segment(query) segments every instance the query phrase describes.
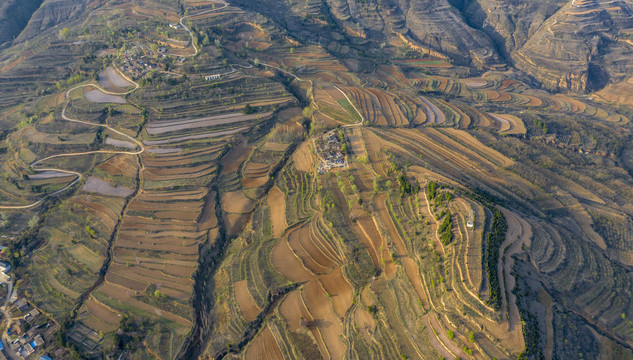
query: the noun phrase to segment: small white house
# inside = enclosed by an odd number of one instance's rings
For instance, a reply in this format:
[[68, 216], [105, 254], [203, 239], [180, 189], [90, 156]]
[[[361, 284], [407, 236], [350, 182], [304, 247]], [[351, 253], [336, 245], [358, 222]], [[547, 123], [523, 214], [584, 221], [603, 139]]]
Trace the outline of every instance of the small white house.
[[474, 226], [474, 210], [471, 210], [470, 216], [469, 217], [467, 221], [467, 227], [469, 228], [473, 228]]
[[11, 264], [5, 261], [0, 261], [0, 271], [5, 274], [12, 269]]
[[221, 77], [221, 75], [219, 74], [215, 74], [211, 75], [208, 75], [204, 77], [207, 81], [220, 79]]

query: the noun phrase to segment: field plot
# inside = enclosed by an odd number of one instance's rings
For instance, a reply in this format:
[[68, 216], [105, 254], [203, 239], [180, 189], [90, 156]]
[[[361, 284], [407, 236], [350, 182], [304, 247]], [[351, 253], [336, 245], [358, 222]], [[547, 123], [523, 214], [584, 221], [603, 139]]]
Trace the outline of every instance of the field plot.
[[283, 355], [276, 340], [268, 327], [261, 331], [252, 343], [248, 347], [245, 354], [245, 359], [250, 360], [280, 360], [284, 359]]
[[[117, 311], [127, 311], [156, 319], [161, 318], [169, 321], [174, 332], [173, 345], [178, 345], [191, 323], [191, 313], [188, 304], [193, 292], [193, 282], [192, 275], [198, 265], [198, 244], [214, 234], [211, 228], [216, 222], [207, 219], [197, 222], [204, 212], [205, 198], [209, 195], [205, 189], [195, 188], [191, 190], [146, 191], [134, 197], [128, 206], [112, 248], [113, 257], [103, 285], [95, 290], [93, 296], [106, 306]], [[97, 316], [89, 306], [84, 305], [86, 316]], [[213, 216], [207, 212], [204, 217]]]
[[303, 142], [293, 154], [292, 158], [297, 170], [305, 172], [313, 171], [314, 167], [314, 156], [310, 150], [310, 146], [308, 142]]
[[[501, 79], [495, 76], [480, 78], [473, 78], [459, 81], [447, 78], [436, 78], [426, 77], [410, 80], [413, 86], [430, 91], [436, 91], [448, 94], [458, 95], [477, 103], [494, 103], [498, 105], [518, 106], [545, 111], [550, 111], [588, 115], [605, 122], [619, 124], [625, 124], [630, 121], [626, 116], [597, 106], [579, 99], [560, 94], [550, 95], [542, 91], [531, 90], [526, 85], [510, 79]], [[521, 134], [525, 132], [523, 125], [508, 114], [504, 114], [499, 120], [499, 132], [511, 135]], [[599, 99], [603, 98], [616, 99], [625, 99], [621, 97], [614, 97], [607, 88], [595, 95]], [[625, 88], [620, 83], [616, 87]], [[516, 129], [512, 127], [516, 123]]]
[[285, 197], [283, 193], [276, 187], [270, 191], [267, 199], [269, 210], [270, 208], [273, 236], [278, 237], [283, 233], [287, 226], [285, 214], [286, 214], [286, 208]]
[[105, 181], [95, 177], [90, 176], [86, 181], [81, 190], [88, 192], [97, 193], [103, 195], [119, 197], [126, 197], [132, 194], [134, 190], [119, 185], [115, 186]]
[[224, 141], [207, 141], [209, 142], [197, 144], [194, 149], [187, 148], [183, 151], [177, 146], [166, 146], [164, 145], [156, 149], [166, 150], [168, 149], [173, 151], [162, 151], [155, 153], [147, 152], [142, 155], [142, 161], [145, 167], [144, 176], [145, 181], [144, 186], [147, 188], [189, 184], [206, 185], [215, 176], [217, 167], [215, 162], [221, 154], [224, 146]]
[[247, 103], [258, 110], [256, 114], [263, 114], [271, 111], [273, 107], [277, 107], [294, 102], [292, 98], [281, 85], [275, 82], [258, 78], [242, 77], [232, 78], [217, 84], [201, 80], [192, 82], [185, 87], [181, 85], [177, 87], [179, 94], [187, 92], [188, 96], [185, 101], [168, 86], [156, 88], [142, 88], [130, 95], [133, 100], [147, 106], [154, 114], [154, 120], [193, 119], [200, 119], [216, 115], [231, 114], [242, 111]]
[[247, 284], [247, 280], [241, 280], [233, 283], [234, 293], [235, 298], [239, 306], [245, 320], [252, 321], [256, 319], [261, 310], [254, 301], [248, 290]]
[[48, 275], [33, 277], [28, 286], [33, 295], [33, 300], [38, 306], [56, 316], [66, 315], [78, 297], [96, 281], [99, 270], [106, 258], [107, 243], [114, 229], [124, 204], [123, 198], [109, 197], [96, 194], [89, 195], [80, 193], [67, 200], [56, 214], [50, 218], [44, 230], [48, 241], [43, 250], [37, 253], [29, 267], [28, 272]]
[[315, 88], [314, 93], [315, 100], [319, 107], [319, 112], [330, 119], [340, 123], [347, 124], [354, 123], [360, 121], [362, 115], [357, 112], [354, 107], [358, 108], [357, 104], [352, 105], [346, 97], [344, 93], [332, 85], [323, 85]]
[[90, 101], [94, 103], [106, 103], [125, 104], [126, 100], [120, 96], [107, 94], [97, 89], [93, 89], [95, 90], [90, 90], [84, 93], [85, 98]]
[[165, 120], [153, 122], [147, 126], [146, 130], [149, 135], [155, 135], [173, 132], [182, 132], [180, 131], [206, 127], [225, 125], [229, 125], [234, 123], [247, 122], [254, 120], [263, 120], [269, 117], [273, 112], [261, 113], [263, 114], [246, 115], [239, 113], [227, 114], [195, 119]]
[[129, 81], [122, 76], [118, 71], [111, 66], [110, 66], [98, 74], [98, 82], [99, 86], [111, 92], [123, 93], [127, 91], [127, 89], [135, 85]]
[[498, 120], [501, 125], [499, 129], [499, 133], [502, 134], [515, 135], [519, 134], [520, 135], [525, 134], [526, 130], [522, 120], [515, 116], [507, 114], [494, 114], [490, 114], [494, 119]]
[[344, 89], [360, 110], [365, 120], [375, 125], [404, 126], [408, 126], [424, 124], [428, 118], [426, 103], [412, 96], [405, 93], [395, 92], [386, 92], [376, 89], [365, 89], [349, 87], [345, 87]]

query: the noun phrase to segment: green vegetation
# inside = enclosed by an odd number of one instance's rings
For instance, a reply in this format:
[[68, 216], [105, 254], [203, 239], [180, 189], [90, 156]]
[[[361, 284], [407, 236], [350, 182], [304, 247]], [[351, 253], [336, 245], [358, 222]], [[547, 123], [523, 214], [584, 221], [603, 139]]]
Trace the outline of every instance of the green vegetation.
[[256, 112], [256, 109], [249, 104], [246, 104], [242, 112], [245, 114], [252, 114]]
[[426, 191], [428, 199], [431, 200], [435, 199], [438, 193], [437, 190], [438, 186], [436, 182], [432, 181], [428, 181], [426, 185]]
[[64, 40], [68, 40], [70, 36], [70, 29], [67, 27], [65, 27], [59, 30], [59, 37]]
[[[232, 0], [230, 6], [206, 1], [146, 0], [123, 5], [105, 2], [96, 8], [60, 0], [44, 2], [34, 18], [7, 31], [0, 25], [0, 133], [0, 206], [9, 205], [0, 215], [1, 259], [11, 262], [17, 293], [42, 310], [42, 325], [52, 319], [62, 325], [55, 345], [47, 336], [46, 354], [62, 346], [72, 358], [118, 357], [124, 352], [130, 358], [378, 358], [440, 357], [447, 349], [432, 338], [451, 339], [450, 349], [457, 357], [541, 359], [550, 349], [552, 358], [626, 358], [631, 340], [631, 289], [633, 169], [628, 88], [624, 75], [631, 69], [624, 47], [630, 31], [620, 15], [630, 10], [626, 3], [617, 11], [598, 2], [584, 4], [582, 14], [544, 1], [494, 8], [480, 0], [481, 8], [451, 6], [451, 23], [437, 23], [447, 9], [431, 16], [408, 2], [393, 2], [387, 10], [363, 0], [342, 15], [335, 0], [325, 6], [319, 1]], [[312, 136], [335, 128], [349, 166], [321, 174]], [[501, 282], [513, 276], [517, 285], [502, 310]], [[617, 39], [593, 46], [597, 61], [587, 64], [586, 39]], [[533, 41], [543, 38], [543, 28], [555, 34], [538, 56], [534, 56]], [[41, 169], [77, 170], [82, 180], [54, 196], [43, 198], [70, 184], [77, 177]], [[558, 95], [537, 89], [519, 73], [532, 75]], [[475, 16], [488, 25], [476, 32], [462, 20]], [[118, 130], [145, 144], [137, 155]], [[398, 32], [385, 31], [370, 18], [399, 26]], [[90, 84], [98, 84], [117, 97], [102, 97]], [[515, 314], [518, 307], [521, 323], [510, 326], [506, 313]], [[17, 11], [0, 3], [0, 20]], [[521, 25], [507, 32], [506, 12]], [[511, 58], [510, 71], [489, 71]], [[524, 236], [505, 239], [508, 232], [517, 233], [515, 215]], [[92, 349], [81, 332], [100, 338]], [[576, 21], [583, 26], [571, 35], [564, 28]], [[119, 70], [139, 85], [138, 89], [118, 77]], [[543, 13], [556, 19], [538, 29]], [[175, 25], [182, 16], [191, 34]], [[496, 47], [487, 50], [493, 31]], [[402, 21], [402, 13], [420, 22]]]
[[412, 184], [409, 180], [404, 173], [402, 173], [398, 175], [397, 179], [399, 186], [399, 190], [402, 198], [406, 195], [418, 193], [420, 190], [420, 186], [418, 180], [417, 180]]
[[438, 228], [438, 232], [440, 235], [440, 239], [444, 245], [448, 245], [452, 240], [453, 239], [452, 228], [453, 225], [450, 213], [448, 213], [444, 218], [444, 219]]
[[492, 208], [493, 216], [491, 229], [486, 238], [486, 255], [485, 259], [487, 276], [490, 288], [490, 301], [495, 309], [500, 309], [502, 300], [501, 293], [500, 281], [498, 273], [498, 263], [500, 247], [505, 240], [507, 229], [508, 227], [503, 213], [498, 208]]
[[339, 105], [341, 105], [349, 115], [351, 115], [355, 121], [355, 122], [359, 122], [361, 121], [361, 117], [351, 104], [347, 99], [341, 99], [337, 101]]

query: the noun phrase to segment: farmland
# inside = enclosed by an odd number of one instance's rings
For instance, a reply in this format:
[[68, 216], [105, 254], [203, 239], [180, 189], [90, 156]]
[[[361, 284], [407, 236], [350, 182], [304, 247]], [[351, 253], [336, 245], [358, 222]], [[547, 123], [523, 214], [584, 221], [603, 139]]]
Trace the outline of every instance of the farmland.
[[[66, 356], [184, 359], [428, 359], [482, 359], [633, 358], [630, 326], [633, 253], [633, 171], [630, 120], [626, 61], [608, 63], [597, 44], [590, 75], [551, 86], [552, 73], [533, 75], [545, 81], [542, 89], [529, 74], [541, 64], [528, 50], [501, 55], [481, 36], [495, 24], [486, 22], [480, 30], [451, 27], [462, 18], [457, 7], [441, 28], [414, 4], [403, 13], [398, 3], [376, 7], [369, 2], [278, 1], [144, 0], [131, 3], [93, 2], [76, 11], [81, 14], [30, 38], [0, 47], [0, 232], [1, 258], [12, 265], [12, 287], [60, 330], [37, 355], [61, 350]], [[562, 11], [572, 18], [586, 19], [608, 11], [620, 25], [619, 12], [577, 0]], [[619, 74], [597, 92], [582, 94], [571, 91], [583, 81], [596, 83], [604, 74]], [[625, 57], [627, 29], [607, 41]], [[512, 57], [523, 70], [501, 62]], [[437, 17], [447, 16], [444, 7], [437, 7]]]

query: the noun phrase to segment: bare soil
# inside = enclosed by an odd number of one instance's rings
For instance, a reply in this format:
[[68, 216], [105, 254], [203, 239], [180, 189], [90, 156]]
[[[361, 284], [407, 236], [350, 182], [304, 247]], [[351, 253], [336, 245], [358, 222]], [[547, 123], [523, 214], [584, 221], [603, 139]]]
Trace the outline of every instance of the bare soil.
[[236, 300], [245, 320], [250, 321], [254, 321], [257, 317], [261, 310], [256, 304], [248, 290], [247, 284], [247, 280], [242, 280], [233, 283], [234, 293]]
[[126, 187], [120, 185], [114, 186], [107, 182], [101, 179], [91, 176], [86, 179], [86, 181], [82, 189], [83, 191], [97, 193], [105, 195], [120, 197], [126, 197], [132, 194], [133, 190]]
[[261, 331], [249, 345], [245, 353], [244, 359], [248, 360], [283, 360], [283, 356], [277, 342], [268, 326]]
[[94, 103], [108, 103], [125, 104], [127, 101], [123, 98], [119, 96], [114, 95], [106, 94], [97, 89], [93, 89], [84, 93], [85, 98], [90, 101]]
[[273, 231], [273, 236], [278, 237], [281, 235], [287, 226], [285, 214], [286, 210], [285, 195], [275, 186], [269, 193], [267, 200]]
[[231, 192], [222, 193], [222, 197], [221, 201], [223, 210], [229, 213], [246, 213], [252, 210], [253, 206], [253, 202], [249, 199], [240, 191], [235, 191]]

